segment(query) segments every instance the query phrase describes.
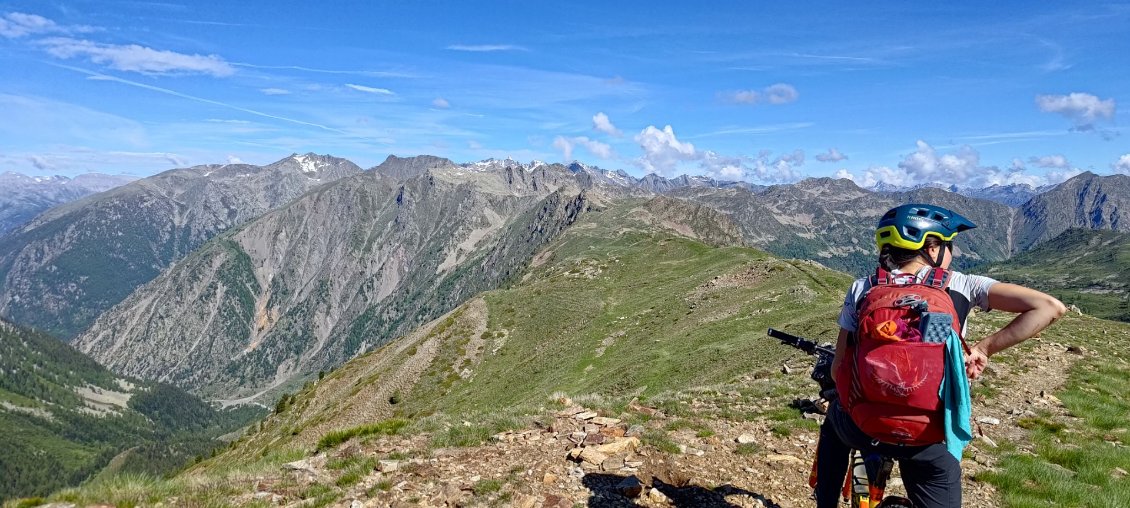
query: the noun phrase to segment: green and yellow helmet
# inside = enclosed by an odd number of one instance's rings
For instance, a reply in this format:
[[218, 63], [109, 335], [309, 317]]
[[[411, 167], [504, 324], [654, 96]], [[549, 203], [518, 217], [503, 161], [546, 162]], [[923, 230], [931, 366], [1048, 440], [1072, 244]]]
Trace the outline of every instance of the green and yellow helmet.
[[952, 241], [959, 232], [975, 228], [977, 226], [966, 218], [948, 209], [928, 204], [905, 204], [892, 209], [885, 213], [879, 221], [875, 236], [877, 245], [880, 251], [886, 245], [909, 250], [918, 250], [923, 249], [927, 236], [935, 236], [946, 242]]

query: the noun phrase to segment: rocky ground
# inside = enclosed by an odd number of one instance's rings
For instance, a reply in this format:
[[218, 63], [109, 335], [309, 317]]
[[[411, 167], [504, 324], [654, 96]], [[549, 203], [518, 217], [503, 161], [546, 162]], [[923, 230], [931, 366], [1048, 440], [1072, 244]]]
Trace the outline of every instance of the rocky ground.
[[[253, 480], [253, 490], [232, 501], [284, 506], [332, 505], [354, 507], [471, 506], [571, 507], [575, 506], [646, 507], [685, 506], [790, 507], [811, 506], [808, 478], [821, 415], [790, 408], [774, 413], [755, 412], [767, 400], [753, 400], [739, 390], [705, 389], [685, 394], [678, 416], [635, 402], [620, 414], [609, 415], [566, 399], [559, 400], [564, 409], [552, 410], [527, 428], [501, 433], [479, 447], [433, 448], [428, 433], [388, 436], [348, 442], [337, 448], [285, 466], [276, 474]], [[963, 462], [965, 504], [972, 506], [999, 506], [992, 486], [975, 480], [977, 474], [995, 466], [996, 443], [1009, 442], [1023, 452], [1027, 442], [1018, 421], [1042, 411], [1070, 420], [1053, 392], [1064, 382], [1068, 365], [1086, 351], [1034, 339], [1024, 352], [994, 364], [975, 390], [975, 440], [967, 450]], [[888, 493], [902, 493], [897, 474]], [[800, 365], [790, 370], [795, 377], [807, 373]], [[335, 491], [319, 503], [318, 495]], [[362, 472], [347, 473], [361, 463]]]

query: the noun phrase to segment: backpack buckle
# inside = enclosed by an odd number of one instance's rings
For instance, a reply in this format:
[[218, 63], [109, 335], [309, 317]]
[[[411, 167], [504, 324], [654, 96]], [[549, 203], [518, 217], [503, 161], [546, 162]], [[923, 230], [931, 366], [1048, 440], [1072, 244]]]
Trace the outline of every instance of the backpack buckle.
[[929, 304], [922, 296], [915, 294], [909, 294], [901, 297], [893, 303], [895, 307], [906, 307], [913, 311], [921, 313], [927, 312], [929, 308]]

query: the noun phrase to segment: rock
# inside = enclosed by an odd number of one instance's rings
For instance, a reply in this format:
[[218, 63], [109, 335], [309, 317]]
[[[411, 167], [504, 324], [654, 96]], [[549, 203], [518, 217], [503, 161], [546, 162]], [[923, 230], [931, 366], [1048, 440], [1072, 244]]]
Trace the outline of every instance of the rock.
[[572, 417], [577, 414], [585, 412], [585, 408], [578, 406], [572, 406], [565, 409], [558, 413], [559, 416], [564, 417]]
[[669, 498], [659, 490], [655, 488], [650, 488], [647, 493], [647, 498], [650, 502], [658, 504], [666, 504], [670, 502]]
[[584, 420], [589, 420], [598, 416], [598, 413], [590, 411], [586, 411], [573, 415], [573, 419]]
[[603, 444], [597, 447], [597, 451], [607, 454], [615, 454], [624, 453], [629, 451], [633, 451], [638, 448], [640, 444], [640, 440], [635, 437], [626, 437], [609, 443]]
[[571, 501], [560, 496], [551, 494], [547, 494], [543, 499], [542, 508], [572, 508], [573, 504]]
[[568, 459], [578, 460], [581, 454], [585, 448], [577, 447], [570, 450], [568, 454]]
[[600, 434], [613, 438], [618, 438], [626, 436], [626, 431], [623, 427], [617, 426], [613, 426], [611, 427], [606, 427], [599, 430]]
[[1087, 352], [1086, 348], [1082, 346], [1067, 346], [1067, 352], [1068, 352], [1080, 355], [1085, 355]]
[[795, 464], [803, 465], [806, 463], [801, 459], [790, 455], [776, 454], [772, 454], [765, 457], [766, 462], [776, 463]]
[[1120, 467], [1115, 467], [1111, 472], [1111, 476], [1114, 478], [1124, 478], [1130, 474], [1124, 469]]
[[578, 458], [584, 462], [599, 466], [609, 457], [597, 449], [591, 448], [584, 448], [579, 455]]
[[530, 495], [523, 494], [519, 494], [513, 501], [515, 507], [520, 508], [534, 508], [537, 506], [538, 498], [534, 496]]
[[308, 460], [305, 459], [285, 464], [281, 467], [286, 470], [301, 472], [312, 474], [316, 473], [315, 469], [311, 463]]
[[399, 470], [399, 461], [393, 460], [379, 460], [377, 466], [377, 470], [383, 473], [392, 472]]
[[999, 419], [991, 417], [979, 417], [975, 419], [977, 422], [992, 425], [998, 425], [1001, 423]]
[[736, 442], [740, 444], [756, 444], [756, 440], [755, 437], [749, 434], [742, 434], [736, 438]]
[[787, 364], [782, 364], [782, 373], [787, 374], [785, 375], [790, 375], [792, 371], [791, 367]]
[[982, 434], [983, 435], [978, 436], [979, 438], [991, 447], [996, 448], [997, 444], [990, 438], [986, 435]]
[[633, 437], [642, 435], [645, 431], [644, 427], [640, 425], [631, 425], [627, 430], [624, 435], [626, 437]]
[[581, 443], [585, 446], [594, 446], [602, 444], [605, 442], [606, 438], [603, 434], [597, 433], [592, 434], [587, 434]]
[[559, 480], [558, 476], [552, 473], [547, 472], [543, 476], [542, 483], [546, 485], [550, 485], [555, 483]]
[[633, 475], [626, 478], [617, 484], [615, 488], [617, 491], [626, 497], [631, 498], [635, 498], [642, 494], [644, 487], [641, 481]]
[[581, 444], [587, 436], [586, 432], [581, 431], [577, 431], [572, 433], [568, 436], [568, 440], [572, 441], [575, 444]]
[[602, 417], [597, 416], [591, 419], [591, 423], [603, 426], [610, 426], [615, 425], [621, 422], [621, 419]]
[[358, 500], [353, 500], [350, 504], [350, 508], [364, 508], [364, 503]]
[[616, 471], [624, 467], [625, 467], [625, 461], [623, 458], [615, 457], [609, 457], [601, 463], [601, 469], [605, 471]]

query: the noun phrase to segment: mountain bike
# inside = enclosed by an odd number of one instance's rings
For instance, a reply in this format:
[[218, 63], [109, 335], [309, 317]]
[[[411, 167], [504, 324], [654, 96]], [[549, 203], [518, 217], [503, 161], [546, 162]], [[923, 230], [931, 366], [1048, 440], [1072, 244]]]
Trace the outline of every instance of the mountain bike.
[[[894, 459], [876, 454], [863, 455], [859, 450], [852, 450], [850, 456], [851, 466], [844, 480], [842, 495], [852, 508], [913, 508], [913, 504], [905, 497], [897, 496], [885, 496], [885, 490], [894, 465]], [[797, 348], [817, 358], [810, 377], [820, 385], [819, 401], [814, 405], [818, 408], [838, 398], [831, 368], [835, 353], [834, 347], [827, 345], [821, 345], [811, 340], [774, 329], [769, 327], [767, 334], [785, 344]], [[817, 482], [817, 463], [814, 457], [808, 485], [815, 490]]]

